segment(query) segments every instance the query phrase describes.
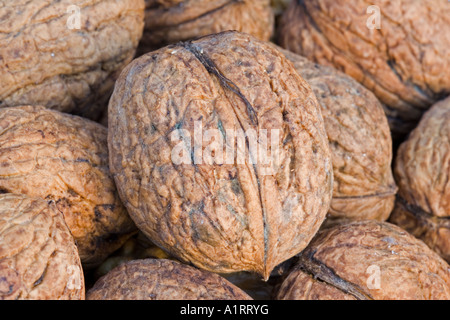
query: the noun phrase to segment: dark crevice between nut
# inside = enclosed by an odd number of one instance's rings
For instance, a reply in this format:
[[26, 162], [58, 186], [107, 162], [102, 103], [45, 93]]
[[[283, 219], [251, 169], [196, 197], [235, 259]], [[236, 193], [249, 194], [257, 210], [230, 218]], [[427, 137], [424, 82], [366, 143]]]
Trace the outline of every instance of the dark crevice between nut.
[[427, 212], [420, 207], [409, 203], [403, 198], [397, 194], [396, 199], [397, 204], [401, 206], [404, 210], [410, 213], [421, 223], [432, 228], [443, 228], [450, 229], [450, 217], [441, 217], [435, 216]]
[[[177, 45], [182, 47], [192, 53], [196, 57], [209, 73], [216, 77], [223, 88], [232, 92], [238, 96], [243, 101], [246, 106], [247, 113], [251, 123], [258, 128], [258, 122], [257, 113], [249, 101], [242, 93], [237, 85], [220, 72], [215, 64], [203, 51], [203, 49], [197, 46], [190, 41], [181, 42]], [[256, 161], [252, 161], [253, 170], [257, 181], [259, 200], [263, 214], [264, 236], [264, 276], [265, 280], [268, 280], [269, 276], [266, 269], [267, 264], [268, 246], [268, 229], [266, 215], [262, 199], [261, 185], [260, 180], [256, 166]], [[251, 156], [250, 145], [247, 134], [245, 135], [246, 147]], [[245, 131], [244, 127], [238, 116], [236, 117], [242, 130]], [[236, 109], [231, 103], [234, 113], [237, 115]]]
[[[92, 270], [100, 265], [108, 257], [103, 253], [106, 253], [107, 248], [111, 245], [120, 243], [124, 243], [130, 238], [137, 234], [139, 232], [136, 230], [129, 231], [117, 232], [112, 232], [107, 234], [96, 236], [91, 237], [89, 244], [86, 248], [86, 257], [93, 256], [97, 256], [97, 258], [85, 259], [82, 258], [82, 265], [84, 270], [88, 271]], [[75, 239], [76, 246], [77, 244]]]
[[4, 194], [11, 193], [8, 189], [0, 187], [0, 194]]
[[316, 251], [308, 250], [303, 253], [299, 256], [298, 265], [302, 271], [310, 275], [315, 279], [323, 282], [336, 288], [346, 294], [352, 295], [359, 300], [373, 300], [372, 296], [364, 292], [364, 290], [359, 286], [355, 284], [343, 279], [337, 275], [335, 271], [319, 260], [314, 257]]

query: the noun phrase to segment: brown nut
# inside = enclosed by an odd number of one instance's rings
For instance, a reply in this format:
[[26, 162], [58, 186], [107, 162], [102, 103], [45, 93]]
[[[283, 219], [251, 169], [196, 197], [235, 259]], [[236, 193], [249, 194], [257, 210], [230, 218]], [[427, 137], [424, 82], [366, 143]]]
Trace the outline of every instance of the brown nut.
[[447, 0], [377, 0], [369, 2], [354, 0], [293, 0], [281, 19], [278, 37], [281, 46], [322, 64], [331, 65], [347, 73], [372, 91], [385, 104], [391, 127], [396, 138], [404, 136], [412, 130], [420, 119], [422, 113], [436, 101], [450, 93], [450, 6]]
[[144, 27], [144, 0], [95, 0], [89, 1], [57, 0], [7, 0], [1, 2], [0, 9], [1, 22], [0, 27], [0, 107], [6, 107], [22, 105], [41, 105], [64, 112], [69, 112], [96, 119], [107, 104], [116, 79], [123, 67], [130, 62], [134, 55]]
[[[138, 58], [126, 68], [117, 83], [109, 107], [109, 133], [110, 165], [121, 197], [137, 226], [155, 243], [177, 258], [213, 272], [224, 273], [240, 271], [256, 272], [267, 278], [274, 267], [298, 253], [307, 245], [319, 228], [328, 210], [332, 191], [332, 167], [327, 138], [319, 105], [310, 87], [297, 73], [290, 62], [273, 47], [246, 34], [235, 32], [224, 32], [195, 41], [181, 43], [167, 47]], [[256, 155], [256, 148], [262, 153], [267, 150], [267, 158]], [[216, 144], [209, 143], [207, 135], [213, 136]], [[206, 137], [199, 143], [199, 137]]]
[[412, 132], [407, 140], [400, 146], [395, 165], [395, 175], [399, 188], [398, 198], [395, 209], [390, 220], [421, 239], [450, 263], [450, 97], [437, 103], [428, 111], [424, 115], [417, 128]]
[[329, 213], [331, 218], [370, 219], [385, 221], [389, 216], [394, 206], [396, 189], [391, 167], [392, 157], [392, 141], [387, 119], [381, 104], [371, 92], [350, 77], [332, 68], [316, 64], [299, 55], [280, 49], [283, 54], [291, 61], [298, 72], [310, 85], [320, 104], [332, 156], [334, 179], [333, 196]]
[[299, 257], [297, 264], [283, 282], [278, 291], [276, 298], [290, 300], [309, 300], [313, 299], [330, 300], [366, 300], [370, 299], [379, 300], [425, 300], [450, 299], [450, 268], [447, 263], [421, 241], [417, 239], [399, 227], [386, 222], [380, 222], [373, 220], [366, 220], [342, 225], [322, 231], [317, 236]]
[[145, 259], [143, 260], [135, 260], [121, 265], [115, 268], [96, 282], [93, 288], [88, 291], [86, 298], [88, 300], [252, 300], [246, 293], [223, 278], [216, 274], [200, 270], [195, 268], [172, 260], [158, 259]]
[[25, 194], [55, 201], [57, 207], [64, 215], [66, 221], [76, 241], [84, 267], [90, 267], [99, 263], [108, 255], [117, 249], [135, 232], [136, 228], [121, 202], [108, 166], [107, 129], [99, 124], [86, 119], [37, 106], [25, 106], [0, 109], [0, 190], [4, 192]]
[[57, 210], [54, 204], [39, 198], [31, 198], [25, 195], [11, 194], [0, 194], [0, 300], [83, 300], [85, 296], [84, 278], [79, 256], [72, 236], [61, 213]]
[[234, 30], [247, 33], [261, 40], [269, 40], [273, 32], [274, 26], [274, 15], [270, 6], [270, 0], [146, 0], [145, 28], [140, 50], [145, 53], [169, 44], [192, 39], [229, 30]]

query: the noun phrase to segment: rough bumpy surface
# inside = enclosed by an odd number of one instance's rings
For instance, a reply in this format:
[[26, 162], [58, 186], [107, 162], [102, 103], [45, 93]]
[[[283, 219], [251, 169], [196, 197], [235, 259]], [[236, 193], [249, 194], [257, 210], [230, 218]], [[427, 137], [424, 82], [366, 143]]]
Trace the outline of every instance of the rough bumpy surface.
[[300, 256], [296, 266], [288, 275], [278, 290], [276, 299], [299, 300], [324, 299], [331, 300], [357, 299], [364, 300], [370, 299], [379, 300], [450, 300], [450, 269], [449, 265], [421, 241], [415, 238], [404, 230], [389, 223], [371, 220], [351, 223], [324, 230], [311, 243]]
[[[111, 255], [97, 268], [92, 272], [85, 274], [86, 280], [86, 288], [89, 289], [102, 277], [118, 266], [133, 260], [150, 259], [166, 259], [177, 260], [152, 243], [142, 232], [139, 232], [131, 238], [118, 250]], [[272, 299], [273, 287], [278, 284], [282, 276], [293, 262], [295, 258], [292, 258], [276, 267], [272, 272], [268, 281], [264, 281], [260, 275], [252, 273], [244, 272], [218, 274], [245, 292], [254, 299], [261, 300], [267, 300]]]
[[329, 217], [336, 218], [369, 219], [386, 220], [394, 207], [396, 188], [391, 168], [392, 156], [392, 141], [387, 119], [382, 106], [373, 94], [357, 82], [348, 76], [332, 68], [315, 64], [303, 57], [285, 50], [280, 50], [292, 63], [301, 76], [308, 82], [320, 103], [331, 150], [332, 156], [334, 179], [334, 188]]
[[[109, 107], [109, 142], [111, 167], [120, 195], [137, 226], [156, 244], [180, 259], [214, 272], [255, 271], [267, 278], [274, 267], [302, 250], [318, 230], [328, 210], [332, 191], [332, 167], [327, 138], [318, 102], [308, 84], [301, 78], [287, 59], [273, 47], [246, 34], [235, 32], [225, 32], [195, 41], [169, 46], [136, 59], [124, 71], [117, 83]], [[178, 155], [180, 140], [192, 140], [192, 148], [186, 148], [187, 162], [180, 163], [172, 160]], [[214, 146], [205, 138], [202, 143], [194, 143], [209, 130], [213, 133], [216, 142], [223, 141], [223, 149]], [[228, 152], [227, 148], [236, 144], [235, 136], [252, 130], [255, 134], [238, 140], [239, 152]], [[268, 152], [267, 162], [253, 156], [249, 159], [249, 147]], [[267, 149], [261, 140], [266, 134], [273, 151]], [[195, 132], [199, 122], [202, 128]]]
[[98, 280], [94, 286], [88, 291], [86, 299], [91, 300], [252, 300], [246, 293], [223, 278], [216, 274], [203, 271], [187, 265], [181, 264], [175, 261], [162, 259], [147, 259], [143, 260], [136, 260], [120, 265]]
[[56, 208], [53, 202], [49, 204], [43, 199], [14, 194], [1, 194], [0, 199], [0, 300], [81, 300], [85, 298], [84, 278], [79, 256], [72, 236], [61, 214]]
[[396, 160], [395, 169], [395, 176], [399, 186], [399, 192], [396, 207], [390, 220], [421, 239], [450, 263], [450, 97], [435, 104], [423, 117], [417, 128], [412, 132], [408, 140], [400, 146]]
[[273, 32], [274, 26], [274, 15], [270, 6], [270, 0], [146, 0], [145, 29], [140, 50], [144, 53], [159, 48], [165, 45], [200, 37], [229, 30], [234, 30], [247, 33], [261, 40], [269, 40]]
[[24, 105], [41, 105], [61, 111], [73, 113], [96, 119], [107, 104], [116, 79], [123, 67], [131, 61], [143, 32], [144, 22], [144, 0], [94, 0], [84, 1], [62, 0], [7, 0], [0, 2], [0, 107]]
[[126, 211], [120, 200], [112, 177], [109, 170], [106, 128], [89, 120], [36, 106], [25, 106], [0, 109], [0, 192], [25, 194], [55, 201], [57, 207], [64, 215], [66, 221], [76, 241], [84, 268], [99, 263], [108, 255], [120, 247], [135, 230], [135, 226]]
[[[366, 86], [386, 105], [386, 110], [394, 135], [399, 137], [404, 135], [413, 129], [423, 113], [436, 101], [450, 93], [450, 3], [446, 0], [377, 0], [373, 1], [347, 0], [293, 0], [282, 18], [278, 36], [279, 43], [284, 47], [322, 64], [332, 65], [348, 74]], [[378, 6], [380, 14], [380, 29], [376, 29], [376, 9], [373, 5]]]

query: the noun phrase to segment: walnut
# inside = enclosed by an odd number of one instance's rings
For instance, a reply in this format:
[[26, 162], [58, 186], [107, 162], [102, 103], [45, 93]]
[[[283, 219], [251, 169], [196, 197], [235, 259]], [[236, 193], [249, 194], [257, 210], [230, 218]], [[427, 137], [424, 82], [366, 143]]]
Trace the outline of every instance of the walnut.
[[7, 0], [0, 3], [0, 80], [0, 107], [24, 105], [41, 105], [61, 111], [73, 113], [96, 119], [107, 104], [116, 79], [122, 68], [130, 62], [134, 55], [143, 31], [144, 23], [144, 0], [95, 0], [89, 1], [57, 0]]
[[75, 243], [62, 215], [53, 203], [48, 204], [46, 200], [15, 194], [0, 194], [0, 300], [81, 300], [85, 298], [84, 279], [83, 272]]
[[307, 245], [319, 228], [328, 210], [332, 191], [332, 169], [330, 152], [319, 105], [311, 89], [281, 53], [268, 44], [246, 34], [235, 32], [225, 32], [193, 41], [184, 42], [166, 47], [138, 58], [128, 66], [118, 80], [109, 105], [109, 134], [110, 166], [121, 197], [135, 223], [153, 242], [181, 260], [213, 272], [224, 273], [243, 271], [257, 272], [267, 279], [274, 267], [298, 253]]
[[66, 221], [77, 243], [83, 266], [87, 268], [97, 265], [120, 246], [137, 230], [119, 198], [108, 164], [107, 129], [93, 121], [37, 106], [23, 106], [0, 109], [0, 190], [9, 193], [20, 193], [55, 201], [56, 206], [64, 215]]
[[356, 79], [373, 92], [386, 106], [386, 110], [395, 139], [400, 139], [413, 129], [422, 115], [432, 104], [450, 93], [450, 41], [449, 37], [450, 19], [450, 7], [447, 0], [377, 0], [369, 2], [354, 0], [293, 0], [281, 19], [278, 36], [278, 40], [282, 47], [303, 55], [321, 64], [332, 65]]
[[394, 211], [391, 217], [391, 222], [395, 223], [421, 239], [450, 263], [450, 165], [450, 97], [437, 103], [428, 111], [424, 115], [418, 126], [410, 135], [408, 139], [399, 147], [395, 165], [395, 176], [399, 187], [398, 200]]
[[395, 196], [397, 189], [393, 176], [391, 167], [392, 157], [392, 141], [387, 119], [381, 104], [371, 92], [350, 77], [332, 68], [316, 64], [299, 55], [280, 49], [285, 56], [291, 61], [298, 72], [310, 85], [320, 104], [329, 141], [332, 157], [334, 177], [333, 196], [329, 213], [331, 218], [369, 219], [386, 220], [389, 216], [394, 206]]
[[297, 300], [309, 300], [313, 299], [332, 300], [429, 300], [450, 300], [450, 267], [445, 261], [423, 243], [399, 227], [389, 223], [372, 220], [354, 222], [342, 225], [322, 231], [300, 255], [297, 263], [284, 280], [277, 292], [276, 299]]
[[270, 0], [146, 0], [145, 23], [145, 28], [139, 51], [143, 53], [180, 41], [184, 41], [229, 30], [234, 30], [247, 33], [261, 40], [269, 40], [272, 35], [274, 27], [274, 14], [270, 6]]
[[279, 50], [291, 61], [298, 72], [311, 86], [321, 106], [333, 158], [334, 178], [334, 191], [330, 211], [331, 217], [336, 218], [371, 219], [386, 220], [389, 216], [394, 205], [395, 195], [397, 189], [392, 174], [391, 166], [392, 154], [392, 143], [388, 123], [381, 105], [372, 93], [350, 77], [333, 68], [316, 64], [301, 56], [275, 46]]
[[246, 293], [223, 278], [216, 274], [207, 272], [172, 260], [158, 259], [145, 259], [143, 260], [136, 260], [125, 263], [115, 268], [96, 282], [93, 288], [89, 290], [86, 296], [87, 300], [252, 300]]

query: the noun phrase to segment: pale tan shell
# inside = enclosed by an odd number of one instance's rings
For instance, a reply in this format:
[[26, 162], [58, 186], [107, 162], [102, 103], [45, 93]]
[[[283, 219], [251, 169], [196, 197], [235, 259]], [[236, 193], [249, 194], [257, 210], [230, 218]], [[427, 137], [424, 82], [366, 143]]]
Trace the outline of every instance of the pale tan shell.
[[[332, 191], [332, 169], [330, 152], [319, 105], [311, 89], [281, 53], [269, 45], [246, 34], [235, 32], [225, 32], [196, 40], [166, 47], [138, 58], [126, 68], [117, 83], [109, 107], [109, 133], [110, 165], [121, 197], [135, 223], [153, 242], [181, 260], [190, 262], [199, 267], [216, 272], [254, 271], [267, 278], [274, 267], [298, 253], [305, 247], [320, 227], [328, 210]], [[193, 136], [196, 121], [202, 120], [204, 130], [215, 129], [222, 133], [228, 130], [279, 130], [279, 164], [275, 164], [273, 174], [267, 174], [269, 168], [262, 163], [250, 164], [247, 155], [244, 164], [216, 164], [173, 164], [172, 153], [179, 141], [172, 141], [171, 135], [177, 129], [184, 129]]]
[[410, 135], [408, 139], [399, 147], [395, 165], [395, 175], [399, 188], [398, 198], [391, 220], [414, 235], [421, 239], [442, 256], [450, 264], [450, 97], [437, 103], [428, 111], [424, 115], [418, 126]]
[[301, 254], [297, 263], [285, 279], [277, 292], [276, 299], [297, 300], [356, 300], [450, 300], [450, 267], [445, 261], [423, 243], [399, 227], [389, 223], [372, 220], [366, 220], [340, 225], [322, 231]]
[[15, 194], [0, 194], [0, 300], [82, 300], [85, 296], [85, 288], [83, 272], [75, 243], [62, 215], [52, 201], [49, 205], [46, 200]]
[[157, 49], [165, 45], [198, 38], [204, 36], [229, 30], [233, 30], [247, 33], [261, 40], [269, 40], [274, 30], [274, 14], [270, 5], [270, 0], [146, 0], [145, 23], [145, 28], [139, 51], [143, 53]]
[[283, 54], [291, 61], [298, 72], [310, 85], [320, 104], [332, 156], [334, 178], [333, 195], [330, 210], [330, 218], [371, 219], [386, 221], [393, 210], [397, 188], [393, 176], [391, 167], [392, 157], [392, 140], [387, 119], [381, 104], [373, 94], [355, 80], [333, 68], [316, 64], [301, 56], [288, 51], [280, 49]]
[[64, 215], [66, 221], [76, 241], [84, 267], [91, 267], [100, 263], [110, 254], [119, 248], [137, 229], [120, 200], [112, 177], [109, 170], [109, 161], [107, 142], [107, 129], [101, 125], [90, 120], [37, 106], [0, 108], [0, 192], [19, 193], [54, 201], [57, 207]]
[[357, 0], [293, 0], [281, 19], [277, 38], [282, 47], [298, 53], [319, 63], [333, 66], [347, 73], [372, 91], [385, 105], [391, 128], [396, 139], [402, 138], [414, 128], [421, 116], [432, 104], [450, 93], [450, 3], [446, 0], [375, 0], [370, 2]]
[[115, 268], [97, 281], [93, 287], [88, 292], [86, 296], [87, 300], [252, 300], [246, 293], [223, 278], [216, 274], [201, 270], [195, 268], [175, 261], [162, 259], [144, 259], [142, 260], [136, 260], [125, 263]]
[[143, 31], [144, 23], [144, 0], [93, 0], [89, 1], [57, 0], [5, 0], [0, 2], [0, 107], [6, 107], [22, 105], [41, 105], [61, 111], [74, 113], [96, 119], [107, 104], [116, 79], [123, 67], [129, 63], [134, 55]]

